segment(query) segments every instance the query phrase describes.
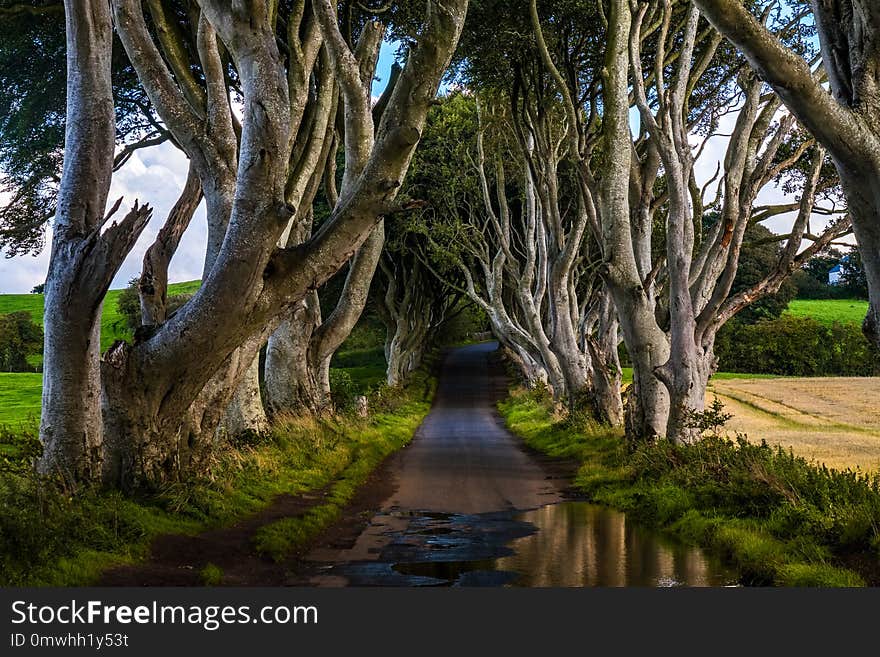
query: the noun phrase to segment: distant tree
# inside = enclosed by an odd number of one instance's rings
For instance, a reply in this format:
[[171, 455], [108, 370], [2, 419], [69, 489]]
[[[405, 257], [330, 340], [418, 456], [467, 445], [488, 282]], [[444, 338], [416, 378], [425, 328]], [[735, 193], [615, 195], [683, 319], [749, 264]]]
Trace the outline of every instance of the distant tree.
[[7, 314], [0, 315], [0, 371], [11, 372], [24, 372], [34, 370], [27, 360], [28, 356], [40, 353], [43, 341], [43, 332], [41, 327], [33, 321], [29, 312], [21, 311]]
[[860, 252], [857, 247], [853, 246], [850, 250], [840, 261], [841, 269], [839, 285], [845, 291], [848, 296], [863, 299], [868, 299], [868, 286], [866, 274]]
[[806, 263], [792, 278], [797, 288], [797, 297], [803, 299], [823, 299], [838, 298], [842, 296], [848, 296], [850, 293], [840, 286], [828, 284], [830, 271], [840, 264], [844, 254], [836, 248], [831, 248], [809, 259]]
[[34, 286], [31, 291], [31, 294], [42, 294], [44, 293], [45, 283], [41, 283], [39, 284]]
[[[781, 247], [770, 230], [759, 224], [748, 227], [746, 231], [736, 276], [731, 291], [734, 294], [747, 289], [761, 281], [776, 268], [780, 255]], [[759, 299], [739, 312], [736, 319], [744, 323], [753, 323], [761, 319], [770, 319], [779, 317], [787, 307], [789, 303], [797, 294], [798, 288], [790, 279], [786, 279], [781, 285], [778, 292]]]
[[[123, 316], [124, 327], [133, 332], [144, 324], [139, 293], [139, 278], [135, 277], [129, 281], [128, 285], [119, 295], [116, 303], [118, 312]], [[194, 295], [188, 293], [169, 295], [167, 302], [167, 312], [169, 317]]]

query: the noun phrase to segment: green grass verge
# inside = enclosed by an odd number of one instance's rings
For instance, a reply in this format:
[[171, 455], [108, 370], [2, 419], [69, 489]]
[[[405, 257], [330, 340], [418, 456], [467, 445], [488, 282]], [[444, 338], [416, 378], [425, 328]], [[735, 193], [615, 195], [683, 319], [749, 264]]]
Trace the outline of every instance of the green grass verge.
[[[332, 521], [368, 475], [385, 457], [408, 442], [429, 410], [434, 381], [420, 374], [405, 391], [377, 400], [370, 418], [339, 417], [327, 420], [293, 419], [278, 424], [270, 434], [218, 450], [209, 477], [170, 485], [154, 493], [133, 498], [106, 491], [86, 491], [72, 498], [21, 469], [0, 472], [0, 585], [46, 586], [88, 585], [95, 582], [104, 570], [115, 565], [133, 563], [147, 556], [149, 543], [157, 535], [167, 533], [191, 534], [221, 526], [266, 507], [278, 495], [328, 489], [326, 499], [300, 519], [279, 521], [262, 529], [256, 538], [257, 548], [280, 560]], [[223, 574], [207, 566], [200, 574], [205, 584], [217, 583]]]
[[554, 414], [548, 402], [537, 394], [517, 389], [498, 406], [509, 428], [531, 447], [552, 456], [576, 461], [580, 466], [573, 484], [591, 501], [620, 509], [633, 519], [721, 555], [738, 568], [743, 583], [759, 585], [858, 586], [866, 583], [861, 575], [842, 566], [850, 557], [875, 565], [880, 557], [880, 477], [871, 478], [854, 472], [836, 472], [815, 465], [778, 448], [710, 436], [694, 446], [677, 446], [665, 441], [629, 450], [619, 429], [594, 426], [575, 426]]
[[811, 300], [796, 299], [791, 301], [785, 313], [794, 316], [811, 317], [825, 324], [831, 324], [835, 322], [861, 324], [865, 317], [868, 307], [867, 301], [852, 299]]

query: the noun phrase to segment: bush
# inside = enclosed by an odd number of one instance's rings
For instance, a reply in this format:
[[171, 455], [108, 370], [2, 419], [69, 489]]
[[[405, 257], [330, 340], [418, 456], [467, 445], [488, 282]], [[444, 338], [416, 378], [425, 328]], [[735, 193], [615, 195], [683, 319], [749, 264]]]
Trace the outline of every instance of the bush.
[[868, 342], [857, 325], [836, 323], [828, 325], [808, 317], [794, 317], [786, 315], [774, 320], [765, 320], [749, 326], [736, 321], [729, 323], [720, 330], [714, 347], [721, 371], [798, 376], [873, 376], [880, 373], [880, 355]]
[[[139, 276], [129, 280], [128, 286], [119, 293], [116, 303], [118, 311], [123, 318], [123, 328], [133, 332], [142, 326], [142, 318], [138, 288], [139, 282]], [[192, 293], [181, 293], [167, 296], [167, 315], [170, 316], [194, 296]]]
[[30, 313], [25, 311], [0, 315], [0, 371], [9, 372], [30, 372], [34, 369], [28, 362], [28, 356], [41, 353], [43, 342], [43, 331], [41, 327], [32, 321]]
[[330, 369], [330, 384], [332, 401], [335, 409], [340, 412], [346, 412], [352, 410], [354, 406], [354, 398], [358, 393], [358, 389], [351, 376], [347, 371], [340, 369]]

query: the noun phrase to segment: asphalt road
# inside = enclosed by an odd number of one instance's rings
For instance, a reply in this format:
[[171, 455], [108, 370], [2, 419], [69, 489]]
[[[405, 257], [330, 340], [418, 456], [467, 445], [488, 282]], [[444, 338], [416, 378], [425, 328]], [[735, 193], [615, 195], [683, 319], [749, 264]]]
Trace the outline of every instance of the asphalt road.
[[[458, 562], [465, 571], [475, 568], [470, 562], [509, 553], [505, 545], [515, 538], [535, 531], [532, 525], [512, 520], [517, 512], [563, 501], [563, 495], [555, 479], [523, 450], [519, 440], [506, 431], [494, 405], [507, 386], [504, 375], [488, 361], [498, 343], [484, 343], [451, 350], [443, 364], [434, 405], [409, 446], [399, 452], [382, 469], [384, 482], [392, 492], [379, 506], [369, 523], [352, 542], [319, 544], [306, 558], [319, 565], [319, 573], [309, 578], [308, 583], [321, 586], [372, 585], [421, 585], [425, 574], [400, 573], [402, 561], [418, 568], [456, 568]], [[458, 574], [432, 572], [426, 582], [457, 579]], [[496, 584], [503, 584], [510, 573], [502, 574]]]
[[448, 356], [443, 367], [434, 407], [417, 433], [411, 445], [400, 454], [393, 469], [398, 491], [382, 505], [386, 510], [458, 513], [479, 513], [516, 509], [528, 509], [562, 500], [562, 496], [545, 471], [522, 450], [517, 439], [504, 428], [494, 406], [498, 381], [490, 380], [489, 356], [497, 347], [497, 343], [485, 343], [454, 349]]

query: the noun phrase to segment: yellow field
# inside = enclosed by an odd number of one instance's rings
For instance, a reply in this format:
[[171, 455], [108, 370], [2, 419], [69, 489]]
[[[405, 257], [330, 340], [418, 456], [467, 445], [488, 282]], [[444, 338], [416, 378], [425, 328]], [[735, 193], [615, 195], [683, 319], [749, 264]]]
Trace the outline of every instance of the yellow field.
[[717, 380], [710, 383], [709, 397], [718, 396], [734, 417], [727, 425], [728, 430], [746, 433], [751, 441], [765, 439], [769, 443], [789, 447], [797, 454], [835, 468], [858, 468], [864, 471], [880, 471], [880, 378], [835, 378], [794, 378]]

